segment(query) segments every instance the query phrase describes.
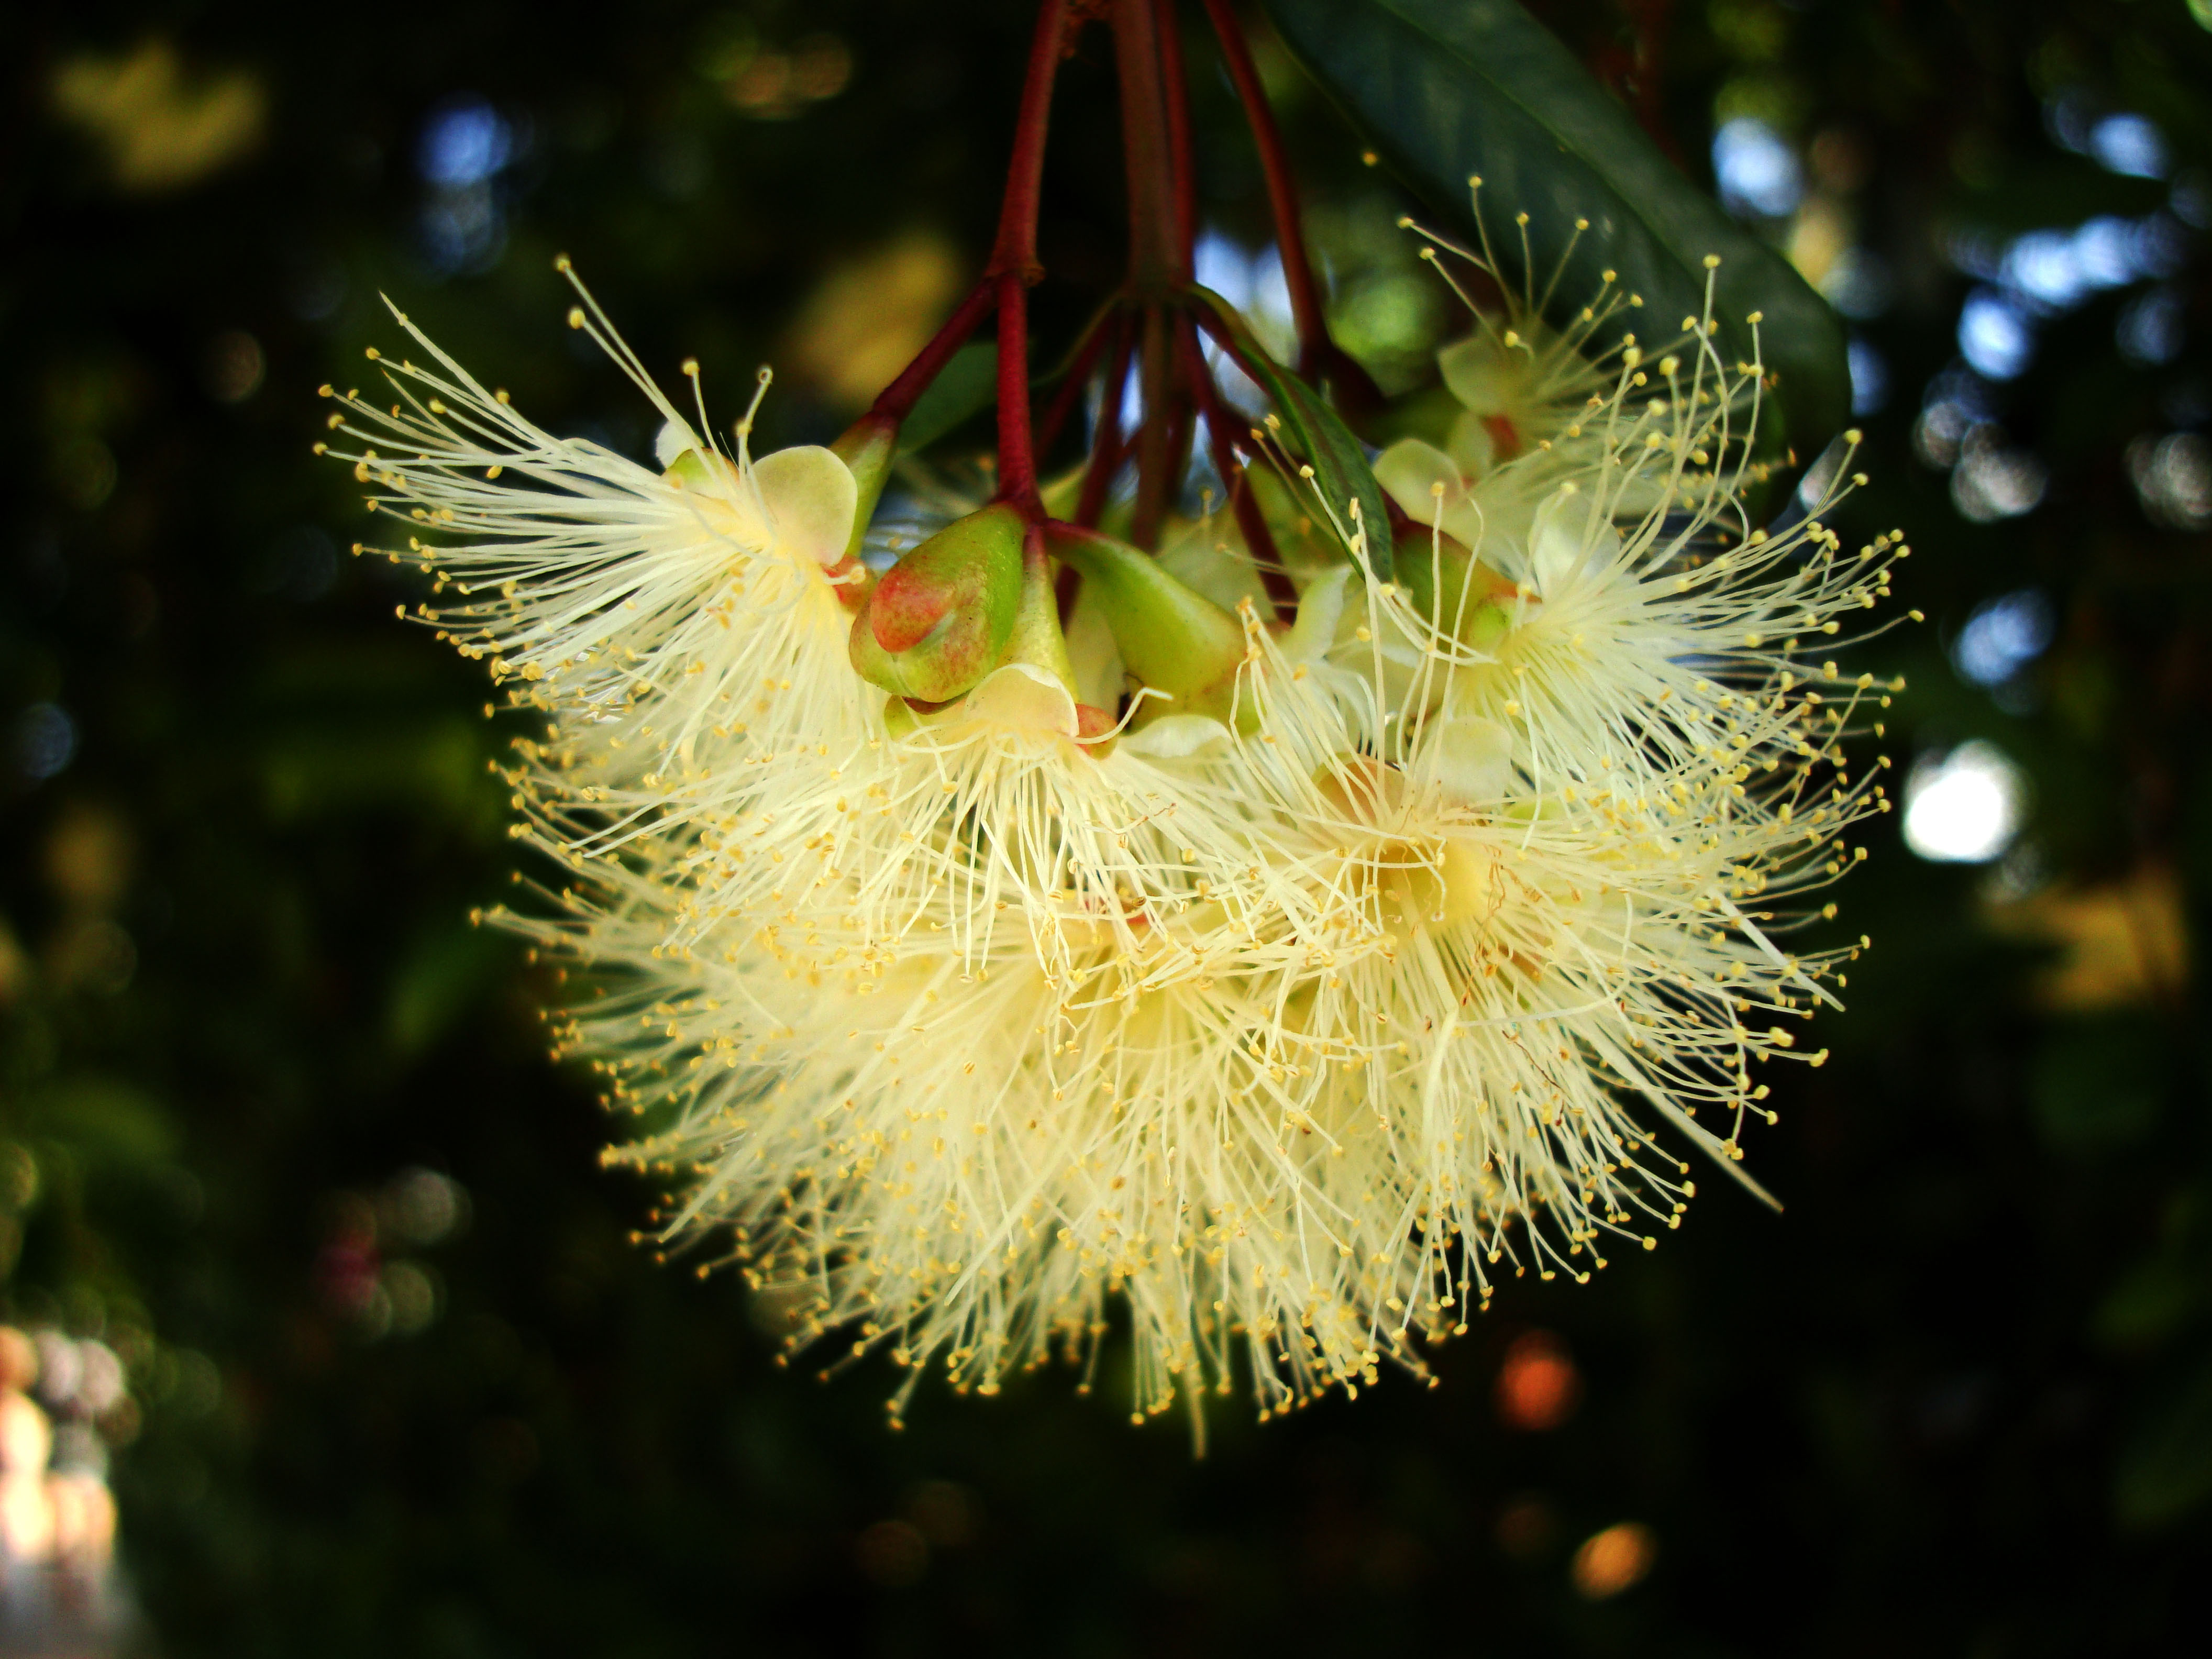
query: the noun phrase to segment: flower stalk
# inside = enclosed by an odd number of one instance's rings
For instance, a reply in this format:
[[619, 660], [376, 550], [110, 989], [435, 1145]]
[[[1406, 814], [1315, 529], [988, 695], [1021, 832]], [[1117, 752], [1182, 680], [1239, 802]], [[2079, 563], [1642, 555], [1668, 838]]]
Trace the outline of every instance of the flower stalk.
[[1328, 379], [1353, 416], [1363, 416], [1381, 404], [1381, 394], [1364, 369], [1335, 345], [1328, 333], [1320, 289], [1305, 240], [1297, 185], [1285, 147], [1244, 33], [1228, 0], [1203, 0], [1232, 83], [1246, 117], [1266, 184], [1298, 343], [1297, 370], [1303, 376]]

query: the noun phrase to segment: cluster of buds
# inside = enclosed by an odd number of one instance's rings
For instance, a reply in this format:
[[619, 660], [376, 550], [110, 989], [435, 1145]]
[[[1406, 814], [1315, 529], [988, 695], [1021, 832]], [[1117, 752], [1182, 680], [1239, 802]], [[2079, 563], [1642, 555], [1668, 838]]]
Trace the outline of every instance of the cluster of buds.
[[[629, 374], [661, 416], [657, 469], [538, 429], [399, 318], [422, 359], [382, 360], [398, 402], [335, 392], [338, 453], [404, 533], [378, 550], [427, 572], [431, 593], [412, 613], [490, 667], [534, 725], [508, 769], [522, 836], [562, 872], [546, 903], [496, 915], [573, 969], [557, 1046], [597, 1069], [629, 1131], [607, 1154], [666, 1188], [655, 1237], [738, 1267], [789, 1318], [793, 1347], [836, 1339], [984, 1393], [1059, 1352], [1091, 1370], [1117, 1305], [1127, 1312], [1137, 1416], [1247, 1380], [1265, 1413], [1421, 1362], [1512, 1273], [1580, 1279], [1680, 1223], [1698, 1149], [1739, 1179], [1743, 1127], [1770, 1114], [1759, 1062], [1805, 1059], [1796, 1031], [1859, 947], [1790, 948], [1884, 792], [1839, 746], [1894, 689], [1838, 667], [1842, 629], [1887, 597], [1897, 537], [1847, 551], [1828, 524], [1856, 435], [1802, 483], [1781, 523], [1759, 528], [1763, 368], [1722, 358], [1711, 306], [1649, 348], [1620, 327], [1613, 281], [1560, 327], [1486, 254], [1424, 238], [1440, 273], [1498, 296], [1438, 357], [1452, 407], [1373, 457], [1348, 422], [1376, 416], [1372, 388], [1316, 333], [1303, 355], [1333, 405], [1176, 270], [1178, 155], [1164, 155], [1165, 254], [1082, 341], [1043, 420], [1030, 416], [1024, 303], [1043, 105], [1067, 25], [1045, 7], [1000, 256], [944, 334], [837, 444], [751, 455], [750, 409], [729, 447], [664, 396], [582, 290], [572, 315]], [[872, 530], [905, 411], [956, 347], [995, 309], [1000, 356], [999, 491], [901, 551]], [[1130, 99], [1176, 93], [1127, 60], [1170, 58], [1144, 3], [1113, 8]], [[1274, 414], [1240, 427], [1212, 380], [1202, 333], [1271, 395]], [[1065, 472], [1036, 467], [1094, 386], [1093, 430]], [[1124, 433], [1118, 394], [1135, 363], [1148, 392], [1143, 420]], [[1201, 428], [1213, 463], [1202, 489], [1188, 472]]]

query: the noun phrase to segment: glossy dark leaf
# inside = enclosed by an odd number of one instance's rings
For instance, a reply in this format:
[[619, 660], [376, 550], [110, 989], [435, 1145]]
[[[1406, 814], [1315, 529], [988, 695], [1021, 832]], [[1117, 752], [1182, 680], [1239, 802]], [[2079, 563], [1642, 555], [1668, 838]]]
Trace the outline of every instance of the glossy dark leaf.
[[1358, 502], [1359, 521], [1368, 527], [1367, 559], [1377, 578], [1388, 581], [1394, 573], [1387, 501], [1358, 439], [1313, 389], [1273, 361], [1236, 308], [1212, 291], [1195, 288], [1193, 292], [1218, 339], [1225, 337], [1238, 361], [1267, 394], [1282, 425], [1282, 439], [1293, 455], [1315, 469], [1314, 483], [1346, 531], [1352, 529], [1350, 505]]
[[[1764, 312], [1759, 337], [1793, 446], [1809, 459], [1844, 423], [1850, 409], [1844, 332], [1834, 313], [1778, 255], [1732, 222], [1661, 154], [1626, 112], [1516, 0], [1264, 0], [1265, 8], [1289, 46], [1385, 160], [1446, 222], [1440, 230], [1474, 234], [1469, 177], [1481, 177], [1484, 216], [1510, 278], [1526, 277], [1513, 216], [1528, 213], [1528, 260], [1539, 293], [1559, 269], [1555, 307], [1571, 313], [1598, 289], [1601, 270], [1617, 270], [1621, 289], [1643, 296], [1643, 308], [1620, 312], [1615, 325], [1655, 343], [1702, 308], [1705, 255], [1720, 255], [1715, 308], [1727, 362], [1753, 355], [1748, 313]], [[1577, 218], [1590, 226], [1569, 252]]]

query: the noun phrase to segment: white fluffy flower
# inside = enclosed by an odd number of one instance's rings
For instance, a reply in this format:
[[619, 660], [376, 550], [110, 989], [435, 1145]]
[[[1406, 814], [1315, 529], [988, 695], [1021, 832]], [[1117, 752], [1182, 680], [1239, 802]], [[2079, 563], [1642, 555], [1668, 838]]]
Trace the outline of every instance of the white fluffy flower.
[[[1052, 544], [1086, 582], [1067, 649], [1042, 531], [1024, 520], [1018, 617], [1005, 633], [1011, 553], [986, 538], [1000, 623], [921, 662], [973, 565], [940, 543], [935, 576], [884, 577], [855, 624], [855, 482], [829, 450], [726, 456], [665, 403], [611, 332], [579, 310], [662, 414], [664, 472], [539, 432], [420, 338], [435, 368], [397, 365], [389, 416], [349, 395], [338, 422], [442, 603], [421, 613], [507, 676], [547, 725], [513, 771], [530, 836], [566, 876], [552, 913], [504, 918], [568, 965], [587, 992], [564, 1018], [562, 1048], [599, 1067], [637, 1133], [608, 1155], [668, 1183], [663, 1243], [728, 1251], [793, 1316], [794, 1344], [838, 1333], [982, 1391], [1059, 1351], [1093, 1361], [1116, 1297], [1129, 1310], [1140, 1414], [1249, 1376], [1267, 1411], [1421, 1360], [1419, 1341], [1461, 1328], [1504, 1268], [1586, 1278], [1614, 1240], [1651, 1245], [1693, 1190], [1667, 1137], [1737, 1170], [1744, 1121], [1765, 1115], [1759, 1063], [1798, 1054], [1796, 1030], [1855, 952], [1791, 948], [1816, 893], [1860, 855], [1850, 827], [1888, 801], [1838, 745], [1889, 690], [1816, 657], [1887, 594], [1894, 536], [1847, 554], [1824, 517], [1848, 483], [1830, 467], [1778, 526], [1752, 524], [1760, 368], [1719, 360], [1708, 307], [1675, 352], [1580, 356], [1600, 310], [1563, 336], [1492, 328], [1444, 364], [1463, 413], [1440, 460], [1401, 449], [1382, 469], [1417, 531], [1381, 580], [1361, 523], [1339, 524], [1350, 562], [1295, 561], [1296, 619], [1267, 623], [1219, 526], [1158, 564], [1081, 531]], [[860, 656], [942, 676], [924, 705], [861, 680]]]
[[658, 473], [586, 439], [556, 439], [520, 416], [503, 391], [489, 391], [395, 310], [395, 318], [434, 366], [380, 359], [398, 401], [383, 409], [349, 392], [330, 424], [363, 447], [337, 453], [373, 490], [369, 505], [406, 526], [405, 547], [381, 550], [429, 574], [434, 601], [416, 609], [467, 655], [485, 659], [520, 705], [561, 717], [559, 736], [542, 753], [580, 792], [659, 786], [691, 766], [702, 744], [738, 737], [757, 750], [852, 741], [863, 727], [845, 659], [849, 594], [866, 574], [848, 555], [858, 495], [852, 471], [830, 450], [806, 446], [752, 459], [745, 447], [751, 416], [738, 424], [733, 456], [675, 409], [578, 286], [571, 325], [588, 331], [645, 393], [662, 421]]

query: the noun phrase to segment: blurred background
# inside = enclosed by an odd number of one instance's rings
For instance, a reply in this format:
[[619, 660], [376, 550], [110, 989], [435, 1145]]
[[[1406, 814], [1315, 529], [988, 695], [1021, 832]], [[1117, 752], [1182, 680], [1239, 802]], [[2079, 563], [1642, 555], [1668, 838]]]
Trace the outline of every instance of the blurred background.
[[[2211, 890], [2212, 3], [2198, 0], [1556, 0], [1535, 8], [1686, 169], [1782, 249], [1846, 318], [1873, 480], [1844, 533], [1910, 530], [1899, 600], [1929, 615], [1881, 648], [1912, 684], [1888, 728], [1905, 800], [1843, 893], [1842, 930], [1873, 935], [1825, 1069], [1775, 1078], [1782, 1121], [1750, 1147], [1779, 1218], [1715, 1180], [1679, 1234], [1582, 1290], [1511, 1285], [1425, 1390], [1402, 1379], [1264, 1428], [1221, 1409], [1203, 1462], [1172, 1419], [1133, 1431], [1115, 1377], [1086, 1400], [1048, 1372], [987, 1403], [923, 1389], [902, 1435], [885, 1430], [886, 1365], [781, 1370], [735, 1279], [660, 1267], [627, 1241], [648, 1195], [595, 1161], [604, 1127], [586, 1078], [542, 1059], [543, 979], [465, 918], [513, 875], [480, 673], [392, 617], [406, 578], [345, 553], [362, 520], [349, 477], [313, 459], [320, 381], [360, 384], [392, 298], [541, 422], [642, 454], [652, 434], [641, 400], [562, 321], [565, 250], [658, 373], [695, 354], [725, 420], [770, 360], [769, 441], [823, 440], [867, 400], [947, 310], [986, 248], [1030, 9], [1016, 0], [424, 6], [25, 5], [9, 32], [0, 168], [0, 1652], [422, 1656], [1334, 1650], [1389, 1634], [1455, 1654], [2033, 1654], [2171, 1652], [2200, 1621], [2212, 1526], [2212, 1161], [2200, 960]], [[1304, 167], [1338, 334], [1391, 387], [1416, 386], [1461, 321], [1392, 223], [1408, 207], [1263, 31], [1261, 58]], [[1094, 30], [1066, 76], [1048, 174], [1042, 345], [1062, 343], [1116, 276], [1122, 214], [1107, 39]], [[1200, 275], [1271, 325], [1284, 309], [1259, 176], [1214, 58], [1193, 33], [1207, 235]]]

